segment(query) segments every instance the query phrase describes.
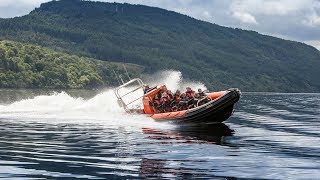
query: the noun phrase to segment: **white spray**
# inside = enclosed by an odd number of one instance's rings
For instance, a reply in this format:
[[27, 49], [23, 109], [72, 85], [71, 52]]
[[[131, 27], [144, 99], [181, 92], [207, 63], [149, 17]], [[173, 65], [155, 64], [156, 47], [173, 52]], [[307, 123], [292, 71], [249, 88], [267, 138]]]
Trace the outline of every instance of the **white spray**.
[[[163, 124], [159, 125], [159, 123], [154, 122], [150, 118], [143, 115], [132, 115], [126, 114], [124, 110], [118, 106], [116, 98], [112, 89], [109, 89], [88, 100], [81, 98], [75, 98], [64, 92], [59, 93], [55, 93], [52, 95], [43, 95], [28, 99], [18, 101], [8, 105], [0, 105], [0, 119], [14, 119], [23, 120], [30, 119], [38, 121], [45, 121], [51, 123], [59, 123], [63, 122], [76, 123], [96, 123], [108, 125], [122, 125], [141, 128], [142, 127], [166, 127], [169, 125]], [[193, 89], [199, 88], [206, 89], [202, 83], [188, 82], [183, 81], [181, 73], [176, 71], [167, 71], [158, 73], [151, 77], [150, 85], [157, 85], [166, 84], [168, 88], [172, 90], [173, 92], [178, 89], [184, 91], [185, 87], [188, 86], [195, 88]]]

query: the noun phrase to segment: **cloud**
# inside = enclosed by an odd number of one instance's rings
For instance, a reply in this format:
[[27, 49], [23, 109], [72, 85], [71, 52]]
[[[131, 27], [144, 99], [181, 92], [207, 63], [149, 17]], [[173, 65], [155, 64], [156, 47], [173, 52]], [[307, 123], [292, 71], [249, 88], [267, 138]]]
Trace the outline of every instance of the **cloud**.
[[313, 27], [319, 26], [320, 28], [320, 16], [316, 13], [318, 12], [314, 11], [309, 15], [307, 16], [305, 20], [303, 20], [303, 23], [308, 26]]
[[[304, 42], [309, 41], [318, 41], [320, 34], [319, 28], [320, 26], [320, 0], [229, 0], [225, 1], [219, 0], [158, 0], [154, 1], [148, 0], [97, 0], [95, 1], [128, 3], [135, 4], [141, 4], [149, 6], [158, 7], [178, 12], [198, 19], [225, 26], [232, 27], [238, 27], [245, 29], [254, 30], [264, 34], [275, 35], [282, 38]], [[42, 3], [51, 0], [0, 0], [0, 17], [10, 17], [19, 16], [27, 14]]]
[[211, 14], [207, 11], [204, 11], [202, 14], [202, 16], [209, 19], [210, 18], [212, 18]]
[[25, 15], [29, 13], [31, 11], [36, 7], [40, 6], [41, 3], [49, 1], [49, 0], [8, 0], [0, 0], [0, 17], [3, 18], [7, 18]]
[[258, 24], [254, 16], [249, 13], [245, 12], [233, 12], [233, 17], [239, 20], [244, 23], [254, 24]]
[[23, 0], [1, 0], [0, 3], [0, 8], [5, 7], [10, 7], [8, 8], [15, 7], [22, 7], [27, 6], [33, 8], [40, 5], [40, 4], [44, 2], [48, 2], [50, 0], [27, 0], [29, 1]]
[[230, 10], [233, 12], [240, 12], [238, 11], [259, 15], [257, 14], [270, 15], [285, 15], [296, 11], [307, 5], [312, 1], [308, 0], [304, 0], [306, 1], [300, 0], [233, 0], [230, 5]]

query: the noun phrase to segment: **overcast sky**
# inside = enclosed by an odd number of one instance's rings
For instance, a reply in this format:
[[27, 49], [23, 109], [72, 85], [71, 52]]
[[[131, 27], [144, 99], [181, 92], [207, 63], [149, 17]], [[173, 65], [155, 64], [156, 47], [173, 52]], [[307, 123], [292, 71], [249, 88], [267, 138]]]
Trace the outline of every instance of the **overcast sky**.
[[[225, 26], [253, 30], [266, 34], [286, 39], [300, 41], [312, 45], [320, 50], [320, 0], [99, 0], [106, 2], [125, 2], [133, 4], [142, 4], [172, 10], [195, 18]], [[38, 7], [41, 3], [51, 1], [49, 0], [0, 0], [0, 17], [5, 18], [19, 16], [27, 14], [36, 7]]]

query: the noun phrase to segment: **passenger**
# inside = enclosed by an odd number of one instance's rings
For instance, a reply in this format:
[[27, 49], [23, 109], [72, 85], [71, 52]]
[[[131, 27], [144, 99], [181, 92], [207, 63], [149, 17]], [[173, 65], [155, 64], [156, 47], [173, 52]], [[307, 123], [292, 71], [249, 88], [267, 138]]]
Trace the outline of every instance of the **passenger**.
[[192, 108], [196, 106], [197, 100], [196, 98], [195, 100], [195, 91], [194, 91], [189, 87], [187, 87], [186, 95], [189, 101], [188, 102], [188, 108]]
[[158, 92], [158, 96], [161, 97], [163, 96], [161, 95], [165, 92], [167, 92], [167, 87], [164, 85], [160, 87], [160, 91]]
[[209, 102], [209, 99], [208, 99], [206, 94], [199, 88], [198, 91], [195, 96], [195, 102], [196, 100], [195, 105], [195, 106], [199, 106]]
[[171, 110], [170, 104], [171, 104], [169, 95], [165, 92], [161, 94], [163, 95], [162, 96], [160, 100], [161, 103], [165, 112], [170, 112]]
[[201, 88], [199, 88], [197, 93], [195, 94], [195, 98], [200, 99], [204, 98], [205, 96], [206, 98], [206, 93], [205, 95], [204, 90], [203, 92]]
[[187, 92], [186, 90], [186, 96], [190, 99], [194, 98], [195, 94], [195, 91], [194, 91], [189, 87], [186, 88]]
[[167, 90], [167, 93], [171, 101], [174, 99], [173, 95], [171, 91], [172, 90]]
[[151, 89], [148, 84], [146, 86], [145, 84], [144, 90], [144, 94], [145, 94], [151, 90]]
[[181, 94], [179, 90], [176, 90], [175, 94], [173, 95], [172, 106], [171, 104], [173, 111], [178, 111], [179, 109], [180, 96]]
[[178, 90], [177, 89], [174, 95], [174, 101], [179, 102], [180, 100], [181, 92]]
[[179, 100], [178, 106], [179, 110], [187, 110], [188, 108], [188, 102], [189, 100], [185, 93], [182, 93], [180, 97], [180, 102]]
[[160, 92], [162, 93], [167, 92], [167, 88], [164, 84], [161, 88]]
[[168, 100], [168, 96], [167, 92], [163, 92], [161, 96], [161, 100]]
[[174, 104], [174, 96], [171, 90], [167, 90], [168, 98], [169, 96], [170, 105], [169, 105], [171, 109], [171, 111], [175, 111], [173, 110]]
[[153, 105], [156, 109], [158, 112], [163, 112], [163, 108], [161, 102], [161, 100], [157, 94], [156, 94], [153, 100]]
[[198, 95], [199, 93], [201, 97], [206, 97], [207, 96], [204, 91], [203, 92], [201, 88], [198, 89]]

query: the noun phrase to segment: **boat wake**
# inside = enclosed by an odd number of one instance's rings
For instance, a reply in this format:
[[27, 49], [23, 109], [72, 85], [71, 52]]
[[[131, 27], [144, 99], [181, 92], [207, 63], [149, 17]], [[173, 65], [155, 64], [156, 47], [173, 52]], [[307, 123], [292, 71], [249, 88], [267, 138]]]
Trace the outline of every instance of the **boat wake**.
[[[38, 96], [31, 98], [13, 102], [10, 104], [0, 105], [0, 118], [5, 119], [20, 120], [45, 121], [49, 123], [96, 123], [108, 125], [120, 125], [138, 127], [168, 126], [166, 125], [157, 123], [150, 120], [150, 118], [140, 115], [132, 115], [126, 114], [124, 110], [118, 106], [117, 99], [114, 94], [113, 89], [108, 89], [96, 95], [92, 99], [87, 99], [80, 97], [73, 97], [65, 92], [47, 94]], [[178, 89], [184, 90], [185, 86], [190, 86], [194, 88], [206, 88], [202, 83], [190, 82], [184, 82], [181, 73], [176, 71], [165, 71], [148, 78], [147, 81], [151, 86], [162, 84], [166, 84], [168, 88], [174, 91]]]

